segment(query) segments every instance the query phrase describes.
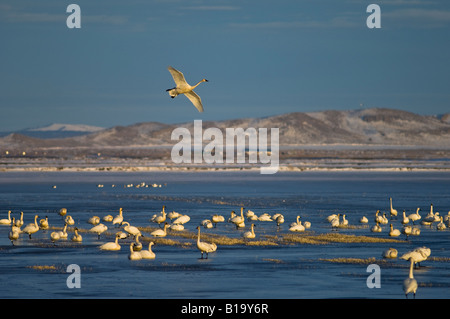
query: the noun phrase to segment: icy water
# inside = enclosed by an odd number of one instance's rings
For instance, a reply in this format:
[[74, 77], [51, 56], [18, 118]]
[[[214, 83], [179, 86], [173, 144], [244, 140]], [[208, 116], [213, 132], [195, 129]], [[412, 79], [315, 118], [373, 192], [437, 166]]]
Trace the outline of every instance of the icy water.
[[[122, 248], [119, 252], [101, 251], [98, 246], [114, 239], [112, 233], [119, 229], [104, 221], [111, 233], [98, 239], [96, 234], [82, 232], [83, 242], [78, 244], [61, 240], [54, 245], [49, 241], [51, 230], [41, 230], [29, 239], [25, 233], [12, 245], [8, 237], [10, 227], [0, 225], [0, 298], [100, 298], [229, 299], [368, 298], [404, 298], [402, 283], [409, 273], [409, 262], [398, 258], [386, 260], [380, 256], [389, 247], [395, 247], [400, 255], [422, 245], [431, 248], [431, 257], [413, 272], [419, 284], [416, 298], [450, 298], [450, 230], [437, 231], [435, 222], [431, 227], [420, 225], [421, 236], [411, 236], [407, 242], [402, 234], [395, 243], [332, 242], [323, 244], [289, 243], [280, 241], [277, 245], [218, 245], [217, 252], [210, 254], [208, 259], [201, 259], [193, 238], [180, 237], [174, 231], [166, 237], [186, 244], [181, 245], [159, 244], [153, 247], [157, 259], [134, 261], [128, 259], [130, 239], [121, 240]], [[228, 219], [232, 210], [239, 214], [241, 205], [259, 215], [282, 213], [286, 222], [278, 227], [276, 223], [255, 221], [256, 239], [281, 238], [288, 234], [301, 236], [331, 233], [388, 238], [389, 226], [384, 224], [382, 233], [371, 233], [375, 211], [389, 212], [389, 196], [399, 212], [399, 219], [391, 221], [396, 229], [401, 229], [402, 210], [411, 215], [420, 206], [422, 218], [428, 213], [432, 202], [435, 212], [445, 215], [450, 209], [450, 172], [303, 172], [262, 175], [257, 172], [166, 172], [138, 173], [103, 172], [81, 173], [55, 172], [12, 172], [0, 174], [0, 218], [7, 218], [8, 209], [16, 219], [24, 212], [25, 225], [32, 222], [35, 214], [41, 219], [48, 215], [50, 226], [63, 227], [63, 220], [57, 213], [64, 206], [75, 220], [75, 226], [85, 230], [93, 227], [86, 221], [92, 216], [116, 215], [122, 206], [125, 220], [135, 226], [158, 227], [148, 220], [165, 205], [167, 212], [174, 211], [189, 215], [192, 219], [184, 227], [193, 234], [201, 221], [217, 213]], [[247, 220], [245, 229], [238, 230], [230, 222], [219, 223], [217, 228], [201, 229], [202, 234], [218, 234], [237, 239], [252, 224]], [[325, 217], [335, 213], [344, 214], [352, 227], [332, 230]], [[81, 288], [68, 288], [67, 280], [70, 275], [66, 270], [71, 263], [80, 266]], [[372, 263], [380, 265], [380, 288], [368, 288], [367, 279], [372, 273], [366, 269]], [[298, 214], [302, 221], [311, 221], [312, 227], [304, 233], [289, 233], [289, 224], [295, 221]], [[369, 226], [362, 227], [358, 220], [364, 215], [369, 219]], [[161, 187], [135, 187], [140, 183], [161, 185]], [[340, 263], [334, 258], [348, 258]], [[69, 238], [74, 234], [70, 229]]]

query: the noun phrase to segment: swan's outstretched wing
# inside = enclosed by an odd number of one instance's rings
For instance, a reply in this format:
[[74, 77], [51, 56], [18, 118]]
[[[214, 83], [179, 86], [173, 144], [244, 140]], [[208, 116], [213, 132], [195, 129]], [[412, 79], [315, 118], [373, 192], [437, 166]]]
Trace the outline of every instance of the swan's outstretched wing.
[[188, 84], [185, 79], [183, 73], [170, 66], [169, 65], [168, 69], [172, 76], [177, 87], [183, 87], [188, 86]]
[[194, 105], [198, 110], [199, 112], [203, 112], [203, 106], [201, 100], [201, 98], [193, 91], [191, 91], [184, 94]]

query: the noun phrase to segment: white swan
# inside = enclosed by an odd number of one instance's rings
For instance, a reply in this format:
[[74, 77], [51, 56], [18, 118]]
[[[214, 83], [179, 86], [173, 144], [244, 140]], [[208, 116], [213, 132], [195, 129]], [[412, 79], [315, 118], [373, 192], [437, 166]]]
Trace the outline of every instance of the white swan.
[[340, 223], [340, 214], [337, 214], [335, 218], [330, 221], [330, 223], [332, 227], [332, 228], [336, 228], [339, 227]]
[[100, 217], [98, 216], [94, 216], [90, 218], [89, 218], [87, 222], [90, 224], [94, 225], [94, 226], [99, 224], [100, 222]]
[[205, 221], [204, 219], [201, 223], [201, 225], [205, 228], [210, 229], [208, 228], [213, 228], [214, 226], [214, 225], [211, 220], [207, 219]]
[[292, 222], [290, 225], [290, 227], [292, 227], [300, 223], [300, 215], [297, 215], [296, 222]]
[[20, 227], [24, 224], [23, 217], [24, 213], [22, 212], [19, 214], [21, 215], [20, 219], [16, 220], [14, 224], [16, 225], [14, 226]]
[[440, 222], [438, 223], [436, 227], [438, 231], [439, 230], [445, 230], [447, 228], [443, 221], [443, 217], [441, 215], [440, 220]]
[[371, 232], [380, 232], [382, 231], [382, 227], [378, 225], [380, 224], [377, 222], [376, 225], [372, 226], [371, 228]]
[[108, 222], [112, 222], [113, 220], [113, 216], [109, 214], [110, 215], [107, 215], [102, 218], [104, 220], [102, 221]]
[[140, 231], [137, 227], [133, 226], [131, 226], [129, 222], [124, 221], [122, 224], [122, 225], [126, 224], [126, 226], [124, 228], [125, 231], [131, 235], [133, 235], [135, 237], [139, 235], [139, 236], [143, 236], [142, 235]]
[[375, 222], [376, 223], [380, 223], [380, 225], [383, 221], [383, 216], [379, 215], [380, 211], [378, 210], [377, 209], [374, 220]]
[[340, 227], [343, 227], [348, 226], [348, 221], [345, 217], [347, 216], [344, 214], [342, 216], [342, 220], [339, 224]]
[[405, 293], [406, 298], [408, 298], [408, 294], [411, 293], [413, 293], [415, 299], [415, 295], [418, 288], [418, 284], [416, 280], [413, 275], [413, 266], [414, 262], [412, 258], [410, 258], [410, 262], [409, 277], [403, 281], [403, 289]]
[[305, 226], [303, 226], [301, 221], [298, 222], [298, 223], [294, 225], [289, 228], [289, 231], [296, 232], [302, 232], [306, 230]]
[[71, 217], [73, 216], [67, 215], [65, 219], [65, 224], [66, 222], [69, 226], [73, 226], [75, 223], [74, 219]]
[[163, 229], [158, 229], [152, 232], [151, 233], [152, 236], [157, 237], [163, 237], [167, 236], [167, 227], [170, 225], [166, 222]]
[[128, 256], [128, 259], [133, 260], [141, 260], [142, 258], [141, 254], [139, 252], [135, 251], [134, 250], [133, 245], [134, 247], [134, 243], [130, 243], [130, 252]]
[[281, 214], [279, 214], [276, 218], [275, 220], [277, 224], [278, 228], [281, 224], [283, 224], [285, 220], [284, 221], [284, 216]]
[[242, 235], [243, 237], [248, 239], [252, 239], [256, 237], [254, 230], [254, 224], [251, 224], [251, 230], [249, 231], [244, 232]]
[[170, 66], [169, 65], [168, 69], [171, 74], [176, 85], [176, 87], [166, 90], [173, 99], [180, 94], [184, 94], [193, 104], [199, 112], [203, 112], [203, 107], [201, 99], [193, 90], [195, 88], [202, 82], [207, 82], [209, 80], [203, 79], [193, 86], [189, 85], [186, 81], [182, 72], [179, 71]]
[[39, 227], [37, 223], [37, 218], [40, 216], [36, 215], [35, 214], [35, 218], [34, 223], [30, 223], [21, 231], [29, 235], [30, 240], [31, 239], [31, 235], [35, 233], [39, 230]]
[[187, 215], [183, 215], [175, 219], [175, 221], [173, 221], [173, 224], [181, 224], [181, 225], [185, 224], [190, 221], [190, 217]]
[[269, 214], [265, 213], [264, 213], [258, 217], [258, 220], [261, 221], [273, 221], [271, 216]]
[[154, 214], [151, 219], [151, 222], [158, 223], [158, 225], [159, 225], [164, 222], [165, 222], [167, 217], [166, 218], [165, 207], [164, 205], [162, 208], [162, 211], [158, 214]]
[[405, 235], [408, 240], [408, 236], [412, 234], [412, 226], [406, 225], [404, 226], [403, 227], [401, 231], [401, 233]]
[[78, 235], [78, 228], [75, 227], [74, 231], [74, 235], [72, 236], [71, 240], [75, 242], [80, 242], [82, 241], [82, 237], [79, 233]]
[[67, 213], [67, 208], [61, 208], [58, 213], [60, 216], [64, 217]]
[[141, 236], [139, 233], [137, 236], [136, 234], [135, 241], [133, 246], [133, 250], [136, 251], [141, 251], [143, 247], [142, 243], [139, 241], [139, 237]]
[[382, 253], [382, 257], [385, 258], [394, 259], [392, 258], [397, 258], [398, 254], [398, 251], [394, 248], [390, 248], [386, 250]]
[[17, 229], [17, 227], [12, 225], [11, 230], [9, 233], [8, 237], [13, 245], [14, 245], [14, 241], [15, 241], [19, 238], [20, 234], [20, 233]]
[[171, 213], [170, 211], [167, 215], [167, 219], [168, 218], [171, 220], [175, 219], [181, 216], [181, 214], [177, 212], [173, 211]]
[[390, 229], [389, 236], [393, 237], [397, 237], [400, 236], [401, 233], [400, 230], [396, 229], [393, 228], [393, 224], [391, 222], [390, 227]]
[[114, 217], [112, 223], [114, 224], [112, 225], [118, 224], [120, 226], [122, 224], [123, 220], [123, 211], [121, 207], [119, 210], [119, 214]]
[[390, 198], [390, 213], [391, 219], [393, 215], [395, 218], [398, 214], [398, 213], [396, 209], [393, 209], [392, 202], [392, 198]]
[[0, 225], [10, 225], [11, 223], [11, 211], [8, 211], [8, 218], [6, 219], [0, 219]]
[[430, 248], [424, 247], [419, 247], [402, 255], [400, 258], [401, 259], [407, 260], [412, 259], [412, 261], [416, 264], [420, 266], [420, 262], [424, 261], [430, 256], [431, 252]]
[[203, 260], [203, 254], [206, 253], [206, 260], [208, 257], [208, 253], [214, 252], [217, 250], [217, 246], [215, 243], [211, 243], [203, 242], [200, 240], [200, 226], [197, 226], [198, 231], [197, 246], [201, 253], [201, 257]]
[[411, 234], [412, 235], [416, 236], [420, 235], [420, 228], [416, 227], [412, 227]]
[[59, 235], [61, 239], [66, 239], [68, 238], [67, 227], [68, 226], [66, 222], [62, 231], [59, 231]]
[[388, 218], [386, 217], [386, 213], [383, 213], [383, 215], [380, 223], [383, 225], [387, 225], [389, 222]]
[[60, 236], [59, 232], [55, 231], [50, 234], [51, 241], [52, 241], [55, 245], [56, 241], [60, 240], [61, 237]]
[[406, 215], [405, 209], [403, 212], [403, 218], [401, 222], [404, 226], [405, 225], [409, 223], [409, 219]]
[[100, 235], [108, 229], [108, 227], [102, 223], [99, 224], [91, 228], [89, 231], [92, 232], [96, 233], [98, 235], [98, 239], [100, 239]]
[[339, 215], [335, 214], [332, 214], [327, 217], [327, 221], [331, 223], [331, 221], [337, 217]]
[[211, 220], [214, 225], [215, 228], [217, 224], [217, 223], [222, 222], [226, 221], [225, 220], [224, 216], [218, 214], [214, 214], [211, 218]]
[[360, 220], [360, 223], [368, 223], [368, 221], [367, 217], [363, 216]]
[[39, 223], [40, 225], [39, 224], [40, 229], [41, 229], [45, 230], [49, 228], [48, 217], [49, 216], [45, 216], [45, 219], [41, 219]]
[[121, 247], [119, 243], [118, 242], [119, 238], [119, 234], [116, 234], [114, 242], [110, 242], [103, 244], [100, 247], [99, 245], [99, 249], [104, 250], [113, 251], [117, 251], [121, 249]]
[[183, 231], [184, 229], [184, 225], [180, 224], [172, 224], [168, 227], [172, 230], [177, 231]]
[[153, 252], [151, 247], [154, 245], [154, 242], [150, 242], [148, 248], [148, 250], [141, 250], [140, 252], [142, 259], [155, 259], [156, 256], [154, 252]]
[[245, 218], [243, 213], [244, 207], [241, 207], [241, 214], [239, 215], [234, 216], [236, 217], [231, 218], [230, 222], [234, 223], [236, 226], [236, 228], [243, 227], [245, 227]]
[[419, 213], [420, 208], [417, 208], [417, 209], [416, 213], [412, 214], [411, 213], [408, 217], [410, 221], [411, 220], [413, 223], [414, 225], [415, 221], [422, 219], [421, 218], [421, 217]]

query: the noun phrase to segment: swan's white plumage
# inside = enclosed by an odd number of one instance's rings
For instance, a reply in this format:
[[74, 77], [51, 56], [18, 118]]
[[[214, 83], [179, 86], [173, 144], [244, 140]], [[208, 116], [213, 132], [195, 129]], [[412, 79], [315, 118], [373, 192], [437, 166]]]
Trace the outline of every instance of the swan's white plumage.
[[203, 107], [201, 99], [193, 90], [195, 88], [202, 82], [207, 82], [209, 80], [203, 79], [193, 86], [189, 85], [186, 81], [183, 73], [170, 66], [169, 65], [168, 69], [174, 80], [176, 87], [166, 90], [173, 99], [180, 94], [184, 94], [191, 102], [195, 106], [199, 112], [203, 112]]
[[150, 242], [148, 248], [148, 250], [141, 250], [140, 252], [142, 259], [155, 259], [156, 256], [154, 252], [152, 250], [152, 246], [155, 244], [152, 242]]
[[197, 246], [201, 253], [201, 257], [203, 260], [203, 254], [206, 253], [206, 258], [208, 258], [208, 254], [217, 250], [217, 246], [215, 243], [211, 243], [203, 242], [200, 240], [200, 226], [197, 226], [198, 231]]

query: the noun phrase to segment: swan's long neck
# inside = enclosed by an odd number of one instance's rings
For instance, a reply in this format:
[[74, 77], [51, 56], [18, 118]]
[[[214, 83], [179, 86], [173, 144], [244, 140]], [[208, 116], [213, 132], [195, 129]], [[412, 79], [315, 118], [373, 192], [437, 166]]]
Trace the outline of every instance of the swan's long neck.
[[433, 206], [431, 203], [430, 212], [431, 216], [433, 213]]
[[36, 227], [38, 227], [37, 221], [38, 217], [36, 214], [35, 218], [35, 222], [34, 222]]
[[200, 243], [200, 228], [198, 228], [198, 234], [197, 243]]
[[297, 224], [299, 224], [299, 222], [300, 216], [297, 216]]
[[196, 84], [197, 85], [192, 86], [192, 89], [196, 88], [197, 86], [203, 82], [205, 81], [202, 80], [200, 81]]
[[412, 258], [410, 258], [410, 263], [411, 261], [410, 265], [409, 276], [409, 278], [413, 279], [411, 278], [414, 278], [413, 275], [413, 268], [414, 262]]
[[391, 211], [393, 209], [392, 202], [392, 198], [390, 198], [390, 205]]

